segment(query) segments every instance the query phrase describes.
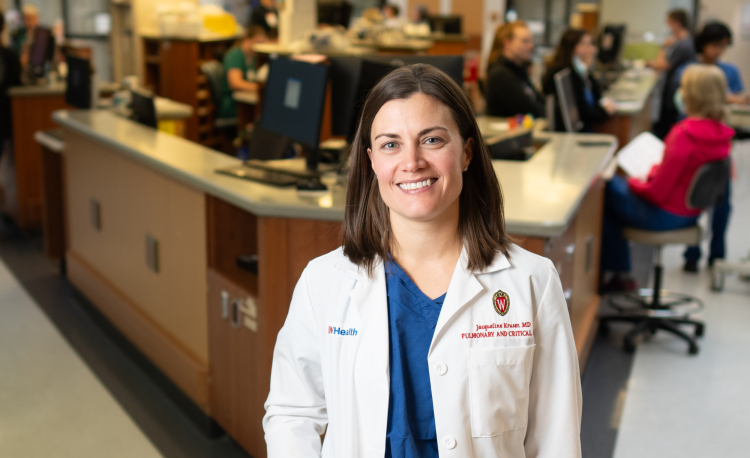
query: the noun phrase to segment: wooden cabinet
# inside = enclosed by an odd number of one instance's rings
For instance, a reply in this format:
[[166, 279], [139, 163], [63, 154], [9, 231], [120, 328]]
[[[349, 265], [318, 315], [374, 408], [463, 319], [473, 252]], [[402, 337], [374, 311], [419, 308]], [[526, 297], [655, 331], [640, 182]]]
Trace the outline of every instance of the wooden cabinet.
[[207, 79], [201, 72], [200, 65], [207, 60], [215, 60], [222, 61], [225, 53], [234, 43], [235, 39], [203, 40], [152, 38], [144, 38], [144, 86], [152, 91], [157, 95], [193, 106], [193, 115], [186, 120], [186, 139], [211, 147], [215, 146], [217, 142], [213, 125], [216, 108], [211, 101], [211, 95]]
[[10, 202], [12, 194], [3, 189], [3, 207], [16, 221], [19, 227], [24, 228], [39, 226], [42, 222], [42, 173], [41, 148], [34, 138], [35, 132], [51, 129], [57, 127], [51, 117], [53, 112], [60, 109], [70, 108], [65, 102], [63, 92], [41, 91], [41, 94], [23, 95], [12, 95], [11, 100], [12, 107], [16, 189], [17, 201]]
[[600, 298], [598, 294], [600, 250], [604, 192], [604, 181], [598, 180], [591, 187], [585, 196], [574, 219], [563, 234], [554, 238], [536, 237], [514, 237], [519, 246], [527, 250], [550, 259], [558, 272], [567, 302], [581, 370], [583, 369], [598, 327], [597, 316]]
[[[266, 457], [266, 447], [262, 428], [263, 406], [270, 389], [270, 374], [276, 337], [287, 315], [294, 287], [302, 272], [309, 261], [340, 246], [341, 223], [292, 219], [258, 217], [214, 197], [207, 196], [208, 249], [209, 359], [211, 415], [246, 451], [256, 458]], [[238, 267], [237, 257], [257, 255], [257, 274]]]

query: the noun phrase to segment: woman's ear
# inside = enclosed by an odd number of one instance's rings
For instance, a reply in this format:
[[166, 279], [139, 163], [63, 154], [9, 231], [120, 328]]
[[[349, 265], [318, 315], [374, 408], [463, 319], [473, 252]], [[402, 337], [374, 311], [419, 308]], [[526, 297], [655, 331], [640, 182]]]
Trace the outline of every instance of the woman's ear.
[[474, 147], [474, 138], [470, 137], [464, 144], [462, 167], [464, 169], [468, 167], [473, 157]]

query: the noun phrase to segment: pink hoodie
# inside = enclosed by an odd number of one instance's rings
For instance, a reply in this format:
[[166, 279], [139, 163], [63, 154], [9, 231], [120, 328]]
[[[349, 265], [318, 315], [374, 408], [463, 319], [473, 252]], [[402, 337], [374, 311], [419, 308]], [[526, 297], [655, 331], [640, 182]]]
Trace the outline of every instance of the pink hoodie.
[[711, 119], [687, 118], [672, 127], [665, 140], [665, 149], [662, 163], [652, 168], [646, 182], [633, 177], [627, 181], [633, 193], [671, 213], [682, 216], [698, 216], [702, 211], [686, 208], [686, 195], [693, 176], [702, 164], [724, 159], [729, 156], [734, 130], [722, 123]]

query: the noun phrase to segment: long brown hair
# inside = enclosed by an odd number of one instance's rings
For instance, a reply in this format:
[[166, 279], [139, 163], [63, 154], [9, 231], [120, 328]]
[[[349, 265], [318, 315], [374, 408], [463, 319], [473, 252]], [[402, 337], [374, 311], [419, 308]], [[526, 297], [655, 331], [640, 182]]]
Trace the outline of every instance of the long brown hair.
[[459, 199], [459, 234], [468, 253], [468, 271], [479, 271], [489, 266], [499, 251], [507, 256], [511, 241], [505, 231], [503, 208], [503, 199], [500, 186], [493, 168], [488, 150], [481, 136], [468, 96], [449, 76], [433, 66], [422, 64], [415, 64], [397, 69], [388, 74], [375, 86], [367, 97], [353, 142], [345, 209], [343, 245], [344, 253], [353, 263], [363, 268], [371, 275], [376, 258], [386, 259], [391, 250], [393, 234], [391, 230], [389, 209], [382, 200], [375, 175], [367, 151], [371, 146], [371, 132], [374, 119], [383, 105], [392, 100], [407, 99], [418, 93], [433, 97], [448, 107], [458, 126], [463, 142], [473, 139], [473, 156], [471, 164], [463, 174], [463, 186]]
[[520, 27], [527, 28], [527, 24], [523, 20], [518, 20], [513, 22], [507, 23], [499, 26], [496, 31], [491, 51], [488, 60], [487, 69], [502, 56], [504, 51], [504, 42], [513, 38], [516, 28]]
[[588, 32], [582, 29], [568, 28], [563, 34], [557, 47], [553, 58], [550, 65], [551, 68], [558, 69], [565, 67], [571, 66], [576, 47]]

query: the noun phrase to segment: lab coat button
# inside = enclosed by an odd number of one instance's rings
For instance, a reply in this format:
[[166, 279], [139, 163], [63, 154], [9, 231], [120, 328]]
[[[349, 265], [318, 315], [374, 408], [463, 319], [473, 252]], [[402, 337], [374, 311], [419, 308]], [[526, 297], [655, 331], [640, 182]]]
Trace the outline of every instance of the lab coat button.
[[454, 449], [456, 446], [456, 440], [452, 437], [449, 436], [444, 439], [444, 442], [447, 449]]
[[439, 375], [445, 375], [448, 369], [447, 370], [447, 365], [444, 363], [440, 363], [436, 365], [436, 370]]

